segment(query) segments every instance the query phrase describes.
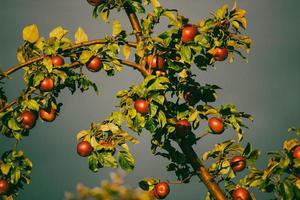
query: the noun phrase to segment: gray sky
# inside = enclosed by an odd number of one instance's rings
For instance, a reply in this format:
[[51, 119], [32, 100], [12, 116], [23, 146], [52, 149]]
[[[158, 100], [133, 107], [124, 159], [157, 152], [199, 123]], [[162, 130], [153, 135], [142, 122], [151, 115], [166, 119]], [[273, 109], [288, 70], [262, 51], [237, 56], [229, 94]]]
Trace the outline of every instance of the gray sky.
[[[246, 1], [238, 0], [238, 5], [248, 11], [248, 29], [247, 34], [251, 36], [254, 42], [249, 58], [248, 64], [239, 58], [234, 64], [220, 63], [216, 65], [217, 69], [211, 69], [206, 72], [198, 73], [200, 83], [214, 83], [224, 88], [220, 93], [219, 104], [233, 102], [241, 110], [251, 114], [255, 117], [254, 123], [250, 124], [245, 141], [250, 141], [263, 152], [280, 148], [283, 140], [287, 138], [286, 130], [290, 126], [300, 126], [300, 94], [299, 90], [300, 80], [300, 71], [298, 55], [300, 45], [299, 34], [300, 14], [298, 10], [300, 2], [296, 0], [281, 1], [277, 0], [256, 0]], [[69, 92], [64, 92], [59, 99], [64, 105], [60, 115], [54, 123], [44, 123], [38, 122], [30, 137], [25, 138], [21, 143], [20, 147], [32, 160], [34, 164], [31, 184], [22, 191], [19, 200], [37, 199], [50, 200], [63, 199], [64, 191], [74, 191], [77, 181], [90, 186], [95, 186], [104, 178], [108, 178], [110, 169], [105, 169], [95, 174], [88, 170], [87, 160], [79, 157], [75, 152], [76, 144], [75, 136], [77, 132], [88, 127], [92, 121], [102, 121], [113, 110], [116, 103], [115, 93], [141, 81], [141, 77], [137, 78], [138, 72], [125, 68], [123, 72], [118, 74], [114, 77], [106, 77], [103, 72], [95, 74], [87, 72], [98, 85], [100, 90], [99, 97], [90, 91], [84, 94], [78, 93], [72, 96]], [[24, 26], [34, 23], [38, 25], [41, 35], [46, 36], [55, 27], [60, 25], [69, 30], [71, 38], [78, 26], [82, 26], [92, 39], [100, 38], [107, 33], [111, 33], [111, 25], [104, 24], [100, 19], [96, 20], [91, 17], [92, 8], [83, 0], [64, 0], [58, 1], [36, 0], [2, 0], [0, 10], [0, 65], [3, 70], [17, 63], [15, 54], [18, 46], [22, 44], [22, 30]], [[137, 186], [138, 181], [146, 177], [158, 177], [162, 179], [176, 180], [174, 174], [165, 171], [166, 161], [162, 158], [153, 156], [149, 149], [150, 138], [149, 134], [145, 133], [140, 137], [141, 143], [131, 148], [137, 161], [136, 169], [126, 177], [126, 182], [133, 186]], [[190, 16], [192, 22], [197, 22], [226, 2], [231, 5], [233, 1], [210, 0], [161, 0], [166, 7], [179, 9], [183, 15]], [[191, 183], [186, 185], [173, 185], [167, 200], [179, 200], [184, 198], [189, 200], [204, 199], [205, 190], [195, 177]], [[7, 93], [10, 99], [17, 97], [23, 87], [22, 71], [13, 75], [13, 79], [6, 82]], [[220, 142], [235, 136], [233, 132], [227, 131], [221, 136], [210, 136], [195, 147], [199, 154], [211, 148], [215, 142]], [[10, 140], [0, 136], [1, 153], [11, 146]], [[112, 15], [119, 19], [129, 31], [130, 26], [124, 14]], [[263, 155], [257, 164], [261, 167], [265, 166], [266, 159]], [[255, 192], [258, 199], [266, 199], [266, 196]]]

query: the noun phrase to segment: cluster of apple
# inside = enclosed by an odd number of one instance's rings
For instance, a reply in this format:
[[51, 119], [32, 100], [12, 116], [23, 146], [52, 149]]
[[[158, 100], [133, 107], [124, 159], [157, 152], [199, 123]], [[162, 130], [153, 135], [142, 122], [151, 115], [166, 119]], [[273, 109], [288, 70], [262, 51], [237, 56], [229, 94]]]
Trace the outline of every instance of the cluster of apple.
[[[165, 76], [166, 74], [166, 64], [165, 60], [161, 55], [157, 54], [152, 54], [145, 58], [146, 61], [149, 68], [155, 71], [155, 75], [158, 76]], [[181, 31], [181, 40], [184, 44], [188, 44], [190, 42], [194, 40], [198, 33], [197, 26], [193, 24], [186, 24], [188, 25], [184, 25]], [[213, 49], [212, 53], [211, 53], [215, 60], [218, 61], [224, 61], [228, 56], [228, 49], [223, 47], [218, 47]]]
[[[29, 129], [33, 128], [36, 122], [37, 118], [36, 112], [28, 110], [30, 111], [25, 111], [20, 114], [21, 121], [20, 126], [25, 129]], [[39, 115], [42, 120], [47, 122], [51, 122], [55, 120], [56, 116], [56, 110], [52, 108], [41, 108], [39, 111]], [[89, 71], [94, 72], [98, 72], [102, 67], [102, 61], [98, 56], [94, 56], [90, 58], [90, 60], [86, 63], [86, 67]], [[55, 87], [55, 80], [49, 77], [46, 77], [40, 82], [39, 89], [42, 92], [51, 92]], [[56, 55], [51, 57], [51, 61], [54, 67], [56, 67], [63, 66], [65, 63], [63, 58], [59, 55]]]

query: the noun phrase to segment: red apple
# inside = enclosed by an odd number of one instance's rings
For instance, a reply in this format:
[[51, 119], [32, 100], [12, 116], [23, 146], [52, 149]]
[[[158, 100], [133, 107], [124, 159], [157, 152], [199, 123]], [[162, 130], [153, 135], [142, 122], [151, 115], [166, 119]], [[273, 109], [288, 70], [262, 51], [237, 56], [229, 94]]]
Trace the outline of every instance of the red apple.
[[185, 43], [189, 43], [189, 42], [194, 40], [195, 37], [198, 33], [197, 27], [194, 25], [192, 24], [189, 24], [185, 25], [182, 29], [182, 41]]
[[81, 141], [81, 142], [77, 144], [77, 152], [80, 156], [85, 157], [90, 156], [93, 150], [93, 149], [91, 145], [88, 141]]
[[98, 72], [102, 67], [102, 60], [97, 56], [92, 56], [88, 62], [86, 64], [87, 69], [92, 72]]
[[39, 111], [39, 115], [42, 120], [49, 122], [51, 122], [55, 120], [56, 116], [55, 113], [56, 115], [56, 110], [52, 108], [51, 109], [49, 108], [45, 109], [40, 109]]
[[293, 156], [294, 158], [298, 160], [300, 160], [300, 146], [298, 146], [294, 149]]
[[208, 121], [208, 125], [213, 132], [213, 133], [217, 134], [221, 134], [224, 130], [224, 126], [223, 122], [220, 118], [214, 117], [210, 118]]
[[235, 200], [251, 200], [251, 196], [249, 192], [249, 191], [244, 188], [241, 187], [236, 189], [232, 192], [232, 199]]
[[169, 184], [166, 182], [160, 182], [156, 185], [155, 186], [153, 193], [155, 197], [159, 199], [163, 199], [169, 194], [170, 190]]
[[10, 185], [8, 181], [4, 179], [0, 179], [0, 195], [4, 195], [7, 194], [9, 189]]
[[137, 112], [141, 113], [142, 114], [147, 114], [149, 109], [149, 104], [147, 100], [142, 99], [138, 99], [135, 101], [135, 105], [134, 105]]
[[233, 171], [235, 172], [239, 172], [245, 169], [246, 165], [246, 159], [242, 156], [235, 156], [233, 157], [232, 157], [230, 161], [230, 165]]
[[213, 52], [213, 56], [215, 60], [220, 61], [224, 61], [228, 56], [228, 50], [225, 48], [215, 48]]
[[56, 67], [64, 65], [64, 61], [63, 57], [59, 56], [61, 55], [55, 55], [57, 56], [52, 56], [51, 59], [53, 66], [57, 66]]
[[147, 58], [147, 63], [150, 68], [156, 68], [161, 69], [165, 66], [165, 62], [163, 58], [161, 56], [155, 55], [149, 55]]
[[48, 92], [53, 90], [54, 88], [54, 80], [51, 78], [43, 78], [45, 79], [40, 82], [40, 86], [39, 87], [40, 91], [44, 92]]
[[22, 128], [26, 129], [30, 129], [33, 128], [36, 122], [37, 117], [35, 113], [32, 111], [24, 111], [20, 116], [21, 120], [21, 124], [20, 124]]
[[93, 6], [98, 6], [105, 1], [103, 0], [87, 0], [88, 3]]

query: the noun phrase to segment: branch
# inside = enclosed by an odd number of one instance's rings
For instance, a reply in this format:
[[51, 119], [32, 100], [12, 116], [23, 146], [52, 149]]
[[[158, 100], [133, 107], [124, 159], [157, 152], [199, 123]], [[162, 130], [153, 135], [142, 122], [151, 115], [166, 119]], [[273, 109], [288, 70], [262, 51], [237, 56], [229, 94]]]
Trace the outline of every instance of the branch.
[[[20, 64], [17, 65], [9, 69], [1, 74], [0, 75], [0, 80], [7, 76], [8, 75], [20, 69], [33, 63], [37, 62], [41, 60], [45, 57], [47, 57], [44, 55], [39, 57], [38, 57]], [[70, 47], [65, 48], [62, 50], [63, 52], [66, 51], [82, 47], [87, 46], [89, 46], [97, 44], [104, 44], [108, 41], [106, 41], [102, 39], [97, 39], [99, 40], [93, 40], [76, 44]], [[137, 46], [136, 42], [129, 41], [127, 44], [131, 47], [135, 47]]]
[[126, 65], [133, 68], [137, 70], [145, 77], [149, 75], [149, 72], [141, 65], [137, 64], [137, 63], [125, 60], [117, 59], [119, 60], [121, 64]]
[[142, 39], [142, 30], [138, 19], [136, 14], [132, 9], [130, 5], [130, 3], [125, 3], [124, 8], [129, 19], [136, 36], [137, 42], [141, 41]]
[[[4, 106], [4, 107], [0, 109], [0, 113], [4, 112], [5, 110], [13, 106], [18, 103], [18, 99], [19, 98], [15, 99], [9, 103]], [[64, 67], [71, 68], [76, 68], [82, 64], [79, 62], [75, 62], [71, 64]], [[33, 91], [32, 91], [27, 94], [30, 95], [31, 95], [31, 93], [35, 92]], [[61, 68], [59, 67], [53, 67], [56, 68]]]
[[216, 200], [227, 200], [227, 199], [223, 192], [216, 182], [214, 180], [210, 173], [208, 171], [202, 163], [193, 149], [189, 143], [184, 140], [183, 140], [179, 145], [183, 152], [187, 157], [188, 160], [193, 168], [196, 172], [203, 183], [204, 183], [208, 190], [214, 198]]

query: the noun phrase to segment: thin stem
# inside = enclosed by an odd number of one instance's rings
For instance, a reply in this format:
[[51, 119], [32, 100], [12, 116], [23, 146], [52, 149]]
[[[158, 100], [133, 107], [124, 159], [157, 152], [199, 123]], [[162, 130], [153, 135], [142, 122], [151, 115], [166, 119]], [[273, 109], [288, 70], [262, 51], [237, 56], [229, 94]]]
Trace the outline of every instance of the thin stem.
[[[39, 61], [46, 57], [47, 56], [43, 55], [36, 58], [32, 59], [20, 64], [16, 65], [13, 67], [9, 69], [1, 74], [0, 75], [0, 80], [12, 73], [22, 68], [31, 64]], [[87, 46], [89, 46], [97, 44], [106, 44], [107, 41], [106, 41], [102, 39], [97, 39], [99, 40], [93, 40], [80, 43], [74, 45], [70, 47], [65, 48], [62, 50], [63, 52], [66, 51], [82, 47]], [[128, 41], [127, 44], [128, 46], [136, 48], [137, 45], [136, 42]]]

